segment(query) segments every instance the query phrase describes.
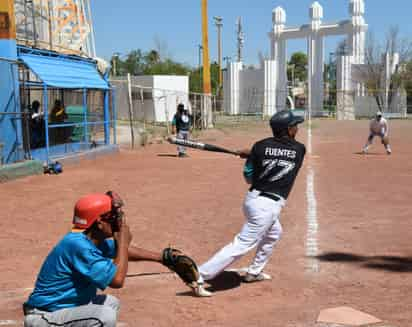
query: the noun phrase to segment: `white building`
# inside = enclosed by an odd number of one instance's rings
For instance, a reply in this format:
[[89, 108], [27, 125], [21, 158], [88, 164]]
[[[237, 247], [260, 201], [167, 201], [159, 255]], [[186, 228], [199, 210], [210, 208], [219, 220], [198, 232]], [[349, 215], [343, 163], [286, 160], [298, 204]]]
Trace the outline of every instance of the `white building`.
[[[153, 75], [149, 76], [133, 76], [131, 79], [131, 85], [133, 108], [133, 118], [136, 120], [144, 120], [150, 122], [164, 122], [172, 120], [178, 104], [183, 103], [187, 109], [189, 106], [189, 80], [188, 76], [165, 75]], [[128, 83], [126, 79], [110, 81], [116, 88], [116, 102], [118, 119], [125, 120], [129, 120], [129, 104]]]

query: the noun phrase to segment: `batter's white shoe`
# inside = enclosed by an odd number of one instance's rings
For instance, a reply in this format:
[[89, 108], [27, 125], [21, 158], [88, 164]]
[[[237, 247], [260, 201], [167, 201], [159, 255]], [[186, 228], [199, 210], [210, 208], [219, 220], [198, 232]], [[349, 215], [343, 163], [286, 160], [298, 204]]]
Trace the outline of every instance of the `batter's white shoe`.
[[197, 284], [197, 286], [193, 287], [192, 288], [194, 295], [198, 297], [210, 297], [214, 294], [213, 293], [208, 291], [205, 289], [203, 284]]
[[261, 281], [270, 280], [272, 279], [270, 275], [262, 272], [257, 275], [255, 275], [248, 273], [243, 277], [243, 281], [247, 283], [249, 283]]

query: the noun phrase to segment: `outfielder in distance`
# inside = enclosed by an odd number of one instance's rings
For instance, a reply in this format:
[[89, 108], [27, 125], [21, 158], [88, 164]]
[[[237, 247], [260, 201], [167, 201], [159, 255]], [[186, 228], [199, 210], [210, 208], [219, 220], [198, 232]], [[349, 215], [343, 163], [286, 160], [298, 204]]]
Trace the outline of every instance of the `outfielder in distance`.
[[246, 221], [239, 234], [235, 236], [234, 240], [219, 251], [199, 268], [200, 277], [194, 291], [195, 295], [202, 297], [210, 296], [213, 294], [204, 288], [204, 281], [211, 280], [231, 264], [257, 246], [256, 254], [252, 261], [244, 278], [244, 282], [253, 282], [271, 279], [270, 275], [262, 272], [270, 257], [273, 249], [282, 234], [282, 227], [280, 223], [280, 213], [285, 204], [303, 162], [306, 150], [304, 145], [295, 140], [299, 124], [303, 122], [303, 118], [296, 116], [290, 110], [282, 110], [274, 115], [269, 122], [274, 136], [261, 140], [254, 144], [251, 150], [238, 151], [241, 158], [247, 158], [243, 173], [247, 183], [251, 185], [244, 201], [243, 209], [246, 217]]
[[362, 152], [363, 154], [367, 154], [369, 147], [372, 143], [375, 136], [381, 137], [381, 142], [384, 146], [388, 155], [390, 155], [392, 152], [389, 142], [388, 133], [388, 122], [383, 116], [381, 111], [377, 111], [375, 118], [370, 121], [369, 130], [370, 130], [368, 138]]
[[196, 265], [193, 261], [178, 250], [166, 247], [163, 251], [154, 252], [131, 245], [132, 235], [122, 212], [123, 202], [115, 192], [88, 194], [80, 199], [75, 204], [73, 223], [73, 231], [67, 234], [63, 238], [48, 255], [42, 266], [32, 293], [23, 305], [23, 311], [25, 316], [24, 327], [66, 326], [77, 327], [95, 327], [100, 326], [115, 327], [120, 303], [116, 297], [103, 294], [97, 294], [97, 289], [103, 290], [108, 287], [115, 288], [123, 288], [128, 268], [128, 261], [151, 261], [161, 263], [177, 273], [186, 284], [196, 281], [199, 277]]

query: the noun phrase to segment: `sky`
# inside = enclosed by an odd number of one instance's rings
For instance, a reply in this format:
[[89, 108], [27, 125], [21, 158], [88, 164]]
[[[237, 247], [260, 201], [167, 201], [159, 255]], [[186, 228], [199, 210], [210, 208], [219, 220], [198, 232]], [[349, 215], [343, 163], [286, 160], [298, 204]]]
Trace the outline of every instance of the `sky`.
[[[201, 0], [151, 0], [147, 1], [133, 0], [92, 0], [92, 11], [96, 40], [97, 55], [108, 60], [114, 52], [119, 52], [122, 56], [134, 49], [140, 49], [144, 51], [160, 48], [162, 52], [177, 61], [185, 63], [193, 67], [197, 66], [199, 61], [199, 44], [201, 44]], [[222, 39], [223, 47], [223, 57], [230, 57], [235, 61], [237, 52], [236, 33], [236, 22], [238, 17], [242, 18], [245, 40], [243, 54], [245, 64], [256, 65], [259, 61], [259, 52], [266, 56], [270, 53], [270, 43], [267, 33], [272, 29], [272, 10], [278, 6], [285, 8], [287, 19], [286, 26], [299, 26], [309, 22], [309, 8], [314, 0], [208, 0], [210, 60], [217, 61], [217, 29], [213, 22], [213, 16], [223, 17]], [[388, 30], [393, 26], [398, 26], [401, 37], [412, 38], [412, 0], [365, 0], [366, 9], [365, 20], [376, 39], [383, 40]], [[349, 18], [349, 0], [320, 0], [324, 13], [323, 22], [336, 22]], [[305, 40], [288, 41], [288, 56], [297, 51], [307, 51]], [[325, 38], [325, 57], [335, 50], [337, 44], [344, 36]]]

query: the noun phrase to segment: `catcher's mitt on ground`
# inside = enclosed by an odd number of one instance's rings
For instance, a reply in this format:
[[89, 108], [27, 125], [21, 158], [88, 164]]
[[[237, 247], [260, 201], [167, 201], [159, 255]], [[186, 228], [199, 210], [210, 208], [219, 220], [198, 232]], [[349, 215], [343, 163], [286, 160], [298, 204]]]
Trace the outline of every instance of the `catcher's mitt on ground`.
[[170, 270], [174, 272], [182, 279], [184, 283], [193, 288], [197, 286], [197, 281], [199, 278], [199, 272], [196, 264], [193, 259], [186, 255], [178, 249], [170, 248], [164, 248], [162, 255], [162, 264], [169, 268]]
[[381, 141], [383, 145], [388, 145], [389, 144], [389, 140], [388, 136], [384, 136], [383, 138], [382, 136], [382, 141]]

